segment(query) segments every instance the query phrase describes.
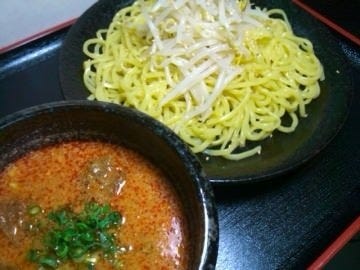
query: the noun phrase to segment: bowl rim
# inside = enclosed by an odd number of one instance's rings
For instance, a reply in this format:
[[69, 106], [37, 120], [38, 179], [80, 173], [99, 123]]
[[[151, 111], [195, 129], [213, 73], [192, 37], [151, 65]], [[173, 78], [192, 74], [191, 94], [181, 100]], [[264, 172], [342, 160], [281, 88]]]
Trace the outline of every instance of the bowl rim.
[[203, 247], [201, 251], [201, 256], [198, 269], [215, 269], [218, 251], [219, 241], [219, 225], [217, 212], [213, 190], [210, 181], [206, 179], [206, 176], [200, 162], [194, 153], [190, 149], [174, 132], [159, 121], [135, 109], [112, 103], [98, 101], [80, 100], [63, 100], [44, 103], [25, 108], [4, 116], [0, 118], [0, 137], [3, 130], [14, 125], [43, 114], [50, 114], [60, 110], [71, 109], [80, 109], [101, 110], [107, 113], [117, 114], [122, 117], [128, 117], [133, 121], [142, 126], [162, 139], [168, 146], [174, 150], [182, 161], [190, 176], [193, 180], [204, 217], [204, 236]]

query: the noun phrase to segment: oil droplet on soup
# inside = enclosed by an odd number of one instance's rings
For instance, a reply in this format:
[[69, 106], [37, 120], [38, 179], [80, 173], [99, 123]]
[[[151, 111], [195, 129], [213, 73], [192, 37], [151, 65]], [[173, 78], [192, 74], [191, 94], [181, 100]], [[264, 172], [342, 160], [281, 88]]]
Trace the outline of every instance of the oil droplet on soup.
[[[121, 224], [111, 231], [120, 251], [115, 257], [120, 260], [121, 269], [187, 269], [188, 257], [186, 253], [189, 243], [187, 225], [181, 205], [174, 191], [162, 171], [136, 152], [125, 147], [99, 142], [87, 142], [73, 141], [42, 148], [28, 153], [16, 161], [8, 165], [0, 174], [0, 242], [3, 246], [0, 250], [0, 269], [40, 269], [37, 264], [30, 262], [27, 255], [30, 249], [41, 247], [43, 232], [49, 222], [44, 222], [48, 214], [63, 207], [70, 207], [75, 214], [80, 212], [88, 202], [95, 202], [102, 206], [106, 204], [121, 215]], [[117, 269], [112, 262], [96, 253], [93, 258], [95, 269]], [[61, 263], [59, 269], [78, 269], [73, 261]], [[36, 218], [25, 216], [30, 208], [32, 213], [43, 218]]]

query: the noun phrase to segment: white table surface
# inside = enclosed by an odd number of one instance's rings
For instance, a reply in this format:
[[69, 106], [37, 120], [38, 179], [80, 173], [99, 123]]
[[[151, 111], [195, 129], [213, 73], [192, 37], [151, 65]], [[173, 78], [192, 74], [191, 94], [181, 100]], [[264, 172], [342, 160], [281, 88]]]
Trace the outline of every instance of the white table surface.
[[96, 2], [96, 0], [0, 0], [0, 53], [2, 53], [16, 47], [73, 23], [86, 9]]

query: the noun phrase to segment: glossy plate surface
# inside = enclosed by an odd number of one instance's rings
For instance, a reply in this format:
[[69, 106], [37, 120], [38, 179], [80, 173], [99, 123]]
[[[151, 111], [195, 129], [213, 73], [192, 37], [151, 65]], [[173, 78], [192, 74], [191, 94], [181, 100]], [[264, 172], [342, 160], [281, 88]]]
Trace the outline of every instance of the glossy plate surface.
[[[326, 79], [321, 84], [321, 95], [307, 107], [308, 117], [301, 119], [296, 131], [290, 134], [275, 132], [272, 137], [261, 142], [262, 148], [262, 154], [240, 161], [232, 161], [216, 157], [208, 158], [202, 154], [198, 155], [208, 179], [215, 184], [234, 184], [254, 182], [268, 180], [297, 168], [320, 152], [336, 135], [346, 118], [353, 91], [352, 75], [348, 70], [346, 61], [340, 46], [336, 43], [328, 29], [314, 18], [288, 0], [277, 0], [267, 1], [253, 1], [257, 5], [265, 8], [282, 8], [286, 13], [295, 33], [312, 41], [316, 54], [324, 66]], [[82, 46], [85, 40], [95, 36], [97, 30], [108, 26], [115, 13], [121, 8], [131, 4], [132, 0], [100, 0], [80, 17], [70, 30], [61, 49], [60, 60], [60, 81], [65, 99], [86, 99], [88, 93], [82, 81], [82, 65], [86, 58], [82, 51]]]

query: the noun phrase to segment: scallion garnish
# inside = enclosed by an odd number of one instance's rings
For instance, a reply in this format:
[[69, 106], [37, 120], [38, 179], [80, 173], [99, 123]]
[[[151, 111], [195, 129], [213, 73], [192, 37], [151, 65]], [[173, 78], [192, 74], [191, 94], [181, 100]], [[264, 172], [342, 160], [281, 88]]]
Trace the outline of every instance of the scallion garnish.
[[102, 254], [104, 258], [112, 258], [120, 248], [117, 243], [114, 235], [111, 230], [121, 225], [121, 217], [120, 213], [113, 211], [109, 205], [102, 205], [95, 202], [91, 202], [86, 204], [83, 210], [79, 213], [75, 213], [69, 208], [64, 208], [50, 212], [47, 218], [51, 221], [50, 229], [45, 233], [42, 240], [43, 244], [42, 249], [31, 249], [28, 253], [28, 259], [33, 262], [44, 268], [54, 269], [63, 263], [70, 262], [78, 264], [86, 264], [90, 267], [94, 262], [87, 260], [88, 257], [95, 253]]

